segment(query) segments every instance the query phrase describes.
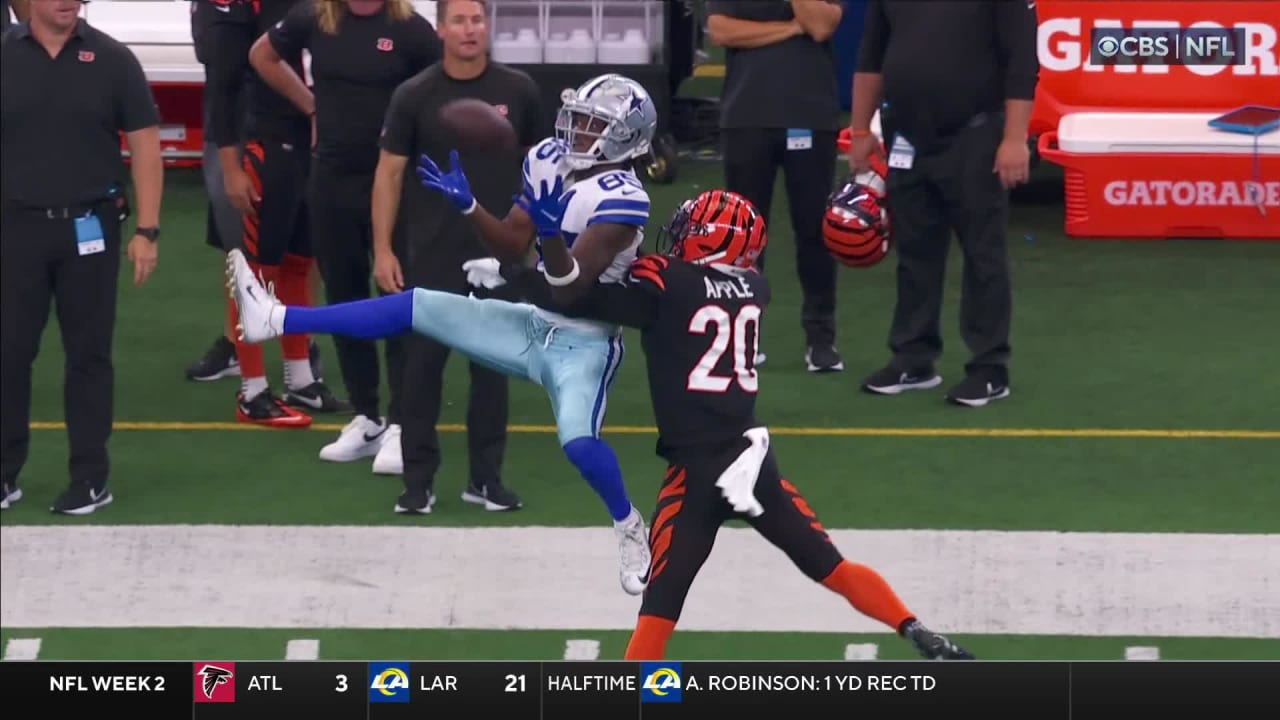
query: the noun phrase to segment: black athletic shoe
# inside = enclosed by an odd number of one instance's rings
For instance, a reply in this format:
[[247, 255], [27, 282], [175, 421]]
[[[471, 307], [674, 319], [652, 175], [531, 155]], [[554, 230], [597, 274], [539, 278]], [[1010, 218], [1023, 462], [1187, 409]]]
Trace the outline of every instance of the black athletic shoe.
[[213, 381], [221, 378], [239, 376], [241, 372], [236, 355], [234, 344], [220, 335], [207, 350], [202, 357], [187, 367], [184, 372], [188, 380], [203, 382]]
[[1007, 383], [994, 380], [983, 374], [967, 375], [967, 377], [948, 391], [946, 398], [949, 403], [970, 407], [983, 407], [992, 401], [1007, 398], [1010, 394], [1010, 389]]
[[113, 500], [111, 493], [104, 488], [98, 489], [83, 485], [73, 485], [57, 498], [51, 508], [52, 512], [56, 513], [81, 516], [93, 513], [100, 507], [110, 504]]
[[875, 372], [864, 379], [861, 387], [865, 392], [883, 395], [896, 395], [908, 390], [920, 390], [934, 388], [941, 384], [942, 378], [931, 367], [908, 371], [902, 371], [890, 365]]
[[500, 485], [494, 485], [482, 488], [469, 485], [462, 495], [462, 500], [468, 503], [483, 506], [485, 510], [495, 512], [518, 510], [522, 507], [522, 503], [518, 495], [512, 491]]
[[833, 345], [815, 345], [808, 348], [805, 356], [807, 371], [815, 373], [840, 372], [845, 369], [840, 355]]
[[23, 497], [23, 491], [14, 483], [4, 482], [0, 484], [0, 510], [8, 509]]
[[436, 500], [435, 494], [428, 491], [414, 491], [406, 490], [400, 495], [394, 508], [395, 513], [406, 514], [430, 514]]
[[912, 643], [915, 648], [924, 658], [934, 660], [974, 660], [975, 656], [952, 642], [946, 637], [931, 631], [918, 621], [912, 620], [906, 624], [901, 634]]
[[339, 399], [319, 380], [303, 388], [287, 390], [284, 394], [283, 400], [289, 406], [306, 410], [311, 413], [348, 413], [353, 412], [353, 407], [347, 402]]

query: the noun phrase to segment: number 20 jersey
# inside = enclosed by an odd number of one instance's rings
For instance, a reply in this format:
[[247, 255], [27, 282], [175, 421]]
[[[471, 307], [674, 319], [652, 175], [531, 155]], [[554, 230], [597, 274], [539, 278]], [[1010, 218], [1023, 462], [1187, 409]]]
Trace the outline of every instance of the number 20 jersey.
[[755, 362], [762, 316], [771, 296], [767, 280], [756, 271], [720, 266], [699, 266], [655, 255], [644, 256], [633, 266], [627, 282], [633, 287], [657, 296], [657, 311], [641, 337], [646, 357], [652, 403], [659, 432], [658, 454], [670, 459], [673, 453], [695, 446], [720, 444], [740, 437], [745, 430], [760, 425], [755, 416], [755, 404], [760, 384]]

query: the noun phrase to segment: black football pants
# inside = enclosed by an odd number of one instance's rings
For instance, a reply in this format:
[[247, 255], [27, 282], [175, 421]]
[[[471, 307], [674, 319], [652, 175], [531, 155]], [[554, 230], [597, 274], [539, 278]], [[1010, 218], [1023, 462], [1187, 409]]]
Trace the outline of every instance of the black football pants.
[[[307, 204], [310, 215], [311, 244], [324, 285], [326, 302], [332, 304], [372, 298], [372, 244], [371, 199], [374, 175], [344, 172], [317, 159], [312, 161], [307, 190]], [[343, 380], [355, 412], [376, 420], [382, 416], [379, 394], [380, 376], [377, 342], [333, 335]], [[400, 401], [404, 371], [404, 337], [393, 337], [386, 339], [384, 349], [390, 395], [386, 417], [390, 423], [400, 423]], [[399, 245], [403, 239], [398, 233], [392, 242]], [[396, 251], [403, 255], [403, 246]]]
[[747, 522], [768, 541], [783, 551], [803, 574], [819, 583], [830, 575], [843, 559], [814, 513], [796, 487], [781, 475], [773, 451], [769, 449], [755, 487], [755, 496], [765, 511], [756, 519], [736, 513], [724, 498], [715, 483], [723, 472], [749, 445], [742, 439], [721, 446], [686, 453], [676, 458], [666, 471], [650, 526], [651, 565], [649, 581], [639, 614], [678, 620], [692, 583], [711, 552], [719, 527], [729, 519], [738, 518]]
[[[778, 168], [783, 170], [792, 226], [795, 238], [796, 266], [803, 293], [801, 320], [808, 346], [835, 345], [836, 265], [825, 247], [822, 234], [822, 222], [833, 183], [837, 153], [836, 132], [812, 132], [812, 147], [801, 150], [788, 150], [786, 129], [722, 129], [725, 188], [744, 196], [761, 212], [770, 228], [770, 211]], [[764, 269], [764, 255], [758, 263]]]
[[[416, 333], [404, 336], [405, 372], [400, 403], [405, 489], [411, 491], [433, 488], [435, 475], [442, 463], [437, 425], [442, 408], [443, 374], [452, 349], [438, 341]], [[473, 487], [482, 488], [499, 484], [506, 445], [509, 410], [509, 381], [508, 376], [470, 361], [470, 383], [466, 422], [469, 457], [469, 482]], [[460, 266], [467, 258], [446, 257], [434, 252], [429, 237], [415, 247], [415, 238], [409, 238], [408, 262], [401, 258], [406, 277], [406, 285], [466, 295], [472, 291]]]
[[72, 484], [102, 490], [109, 477], [108, 441], [112, 431], [114, 386], [112, 347], [121, 254], [121, 221], [109, 206], [97, 212], [106, 238], [104, 251], [80, 256], [73, 219], [50, 219], [27, 209], [0, 209], [0, 365], [0, 480], [14, 484], [29, 455], [32, 368], [49, 315], [51, 303], [55, 305], [64, 352], [63, 404], [69, 447], [69, 471]]
[[960, 313], [961, 335], [971, 354], [965, 373], [988, 373], [992, 379], [1007, 383], [1012, 295], [1007, 249], [1009, 198], [993, 168], [995, 152], [1003, 136], [1003, 116], [991, 115], [960, 132], [945, 150], [915, 157], [911, 170], [890, 169], [886, 190], [897, 259], [897, 298], [889, 340], [895, 368], [905, 371], [929, 368], [941, 354], [940, 314], [951, 234], [956, 233], [964, 259]]

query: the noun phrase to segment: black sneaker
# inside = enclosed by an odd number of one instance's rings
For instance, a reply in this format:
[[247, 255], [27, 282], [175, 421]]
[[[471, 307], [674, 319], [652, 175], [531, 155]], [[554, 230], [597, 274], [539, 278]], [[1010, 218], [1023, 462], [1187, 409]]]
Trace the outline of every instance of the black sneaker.
[[430, 514], [436, 500], [435, 494], [425, 490], [417, 491], [406, 490], [400, 495], [394, 508], [394, 512], [402, 514]]
[[946, 398], [949, 403], [970, 407], [983, 407], [991, 401], [1007, 398], [1010, 394], [1010, 388], [1006, 383], [997, 381], [984, 374], [967, 375], [967, 377], [948, 391]]
[[237, 404], [236, 415], [239, 422], [262, 425], [270, 427], [301, 428], [309, 427], [312, 422], [311, 416], [289, 407], [268, 389], [247, 400], [241, 392], [237, 396]]
[[806, 352], [805, 357], [808, 371], [815, 373], [838, 372], [843, 371], [844, 367], [841, 357], [836, 349], [830, 345], [809, 346]]
[[920, 390], [934, 388], [941, 384], [942, 378], [931, 367], [910, 371], [903, 371], [888, 365], [865, 378], [861, 386], [863, 390], [869, 393], [884, 395], [896, 395], [908, 390]]
[[911, 620], [902, 628], [901, 635], [910, 641], [916, 649], [924, 658], [932, 660], [975, 660], [974, 655], [950, 641], [947, 637], [931, 631], [916, 620]]
[[73, 485], [57, 498], [51, 508], [52, 512], [56, 513], [81, 516], [91, 514], [98, 508], [111, 503], [113, 498], [110, 492], [104, 488], [96, 489], [83, 485]]
[[313, 338], [309, 344], [309, 360], [313, 376], [317, 382], [323, 382], [323, 365], [320, 354], [320, 348]]
[[483, 488], [478, 488], [470, 484], [460, 497], [467, 503], [483, 506], [485, 510], [495, 512], [518, 510], [522, 507], [522, 502], [517, 494], [501, 485], [493, 485]]
[[319, 380], [303, 388], [286, 390], [283, 399], [287, 405], [298, 408], [302, 408], [310, 412], [333, 413], [349, 413], [354, 411], [351, 404], [338, 398]]
[[187, 367], [184, 372], [188, 380], [203, 382], [213, 381], [226, 377], [240, 376], [241, 373], [236, 354], [234, 345], [223, 336], [219, 336], [201, 358]]
[[15, 483], [5, 482], [0, 484], [0, 510], [8, 509], [22, 498], [23, 494], [21, 489]]

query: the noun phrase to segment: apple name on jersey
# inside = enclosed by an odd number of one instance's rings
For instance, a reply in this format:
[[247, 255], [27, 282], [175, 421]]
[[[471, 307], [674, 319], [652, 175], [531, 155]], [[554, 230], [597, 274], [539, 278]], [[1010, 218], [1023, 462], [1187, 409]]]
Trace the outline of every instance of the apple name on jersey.
[[[648, 220], [650, 207], [649, 197], [638, 177], [631, 170], [611, 170], [573, 180], [570, 170], [563, 164], [562, 144], [554, 138], [548, 138], [531, 148], [525, 160], [523, 171], [526, 192], [538, 193], [544, 180], [550, 188], [558, 177], [564, 178], [564, 191], [567, 203], [561, 222], [561, 234], [570, 249], [578, 237], [592, 224], [605, 223], [635, 226], [635, 238], [623, 252], [619, 253], [601, 275], [597, 282], [610, 283], [624, 283], [644, 238], [643, 230]], [[540, 310], [543, 315], [560, 325], [613, 334], [621, 331], [616, 326], [578, 319], [570, 319], [558, 314]]]

